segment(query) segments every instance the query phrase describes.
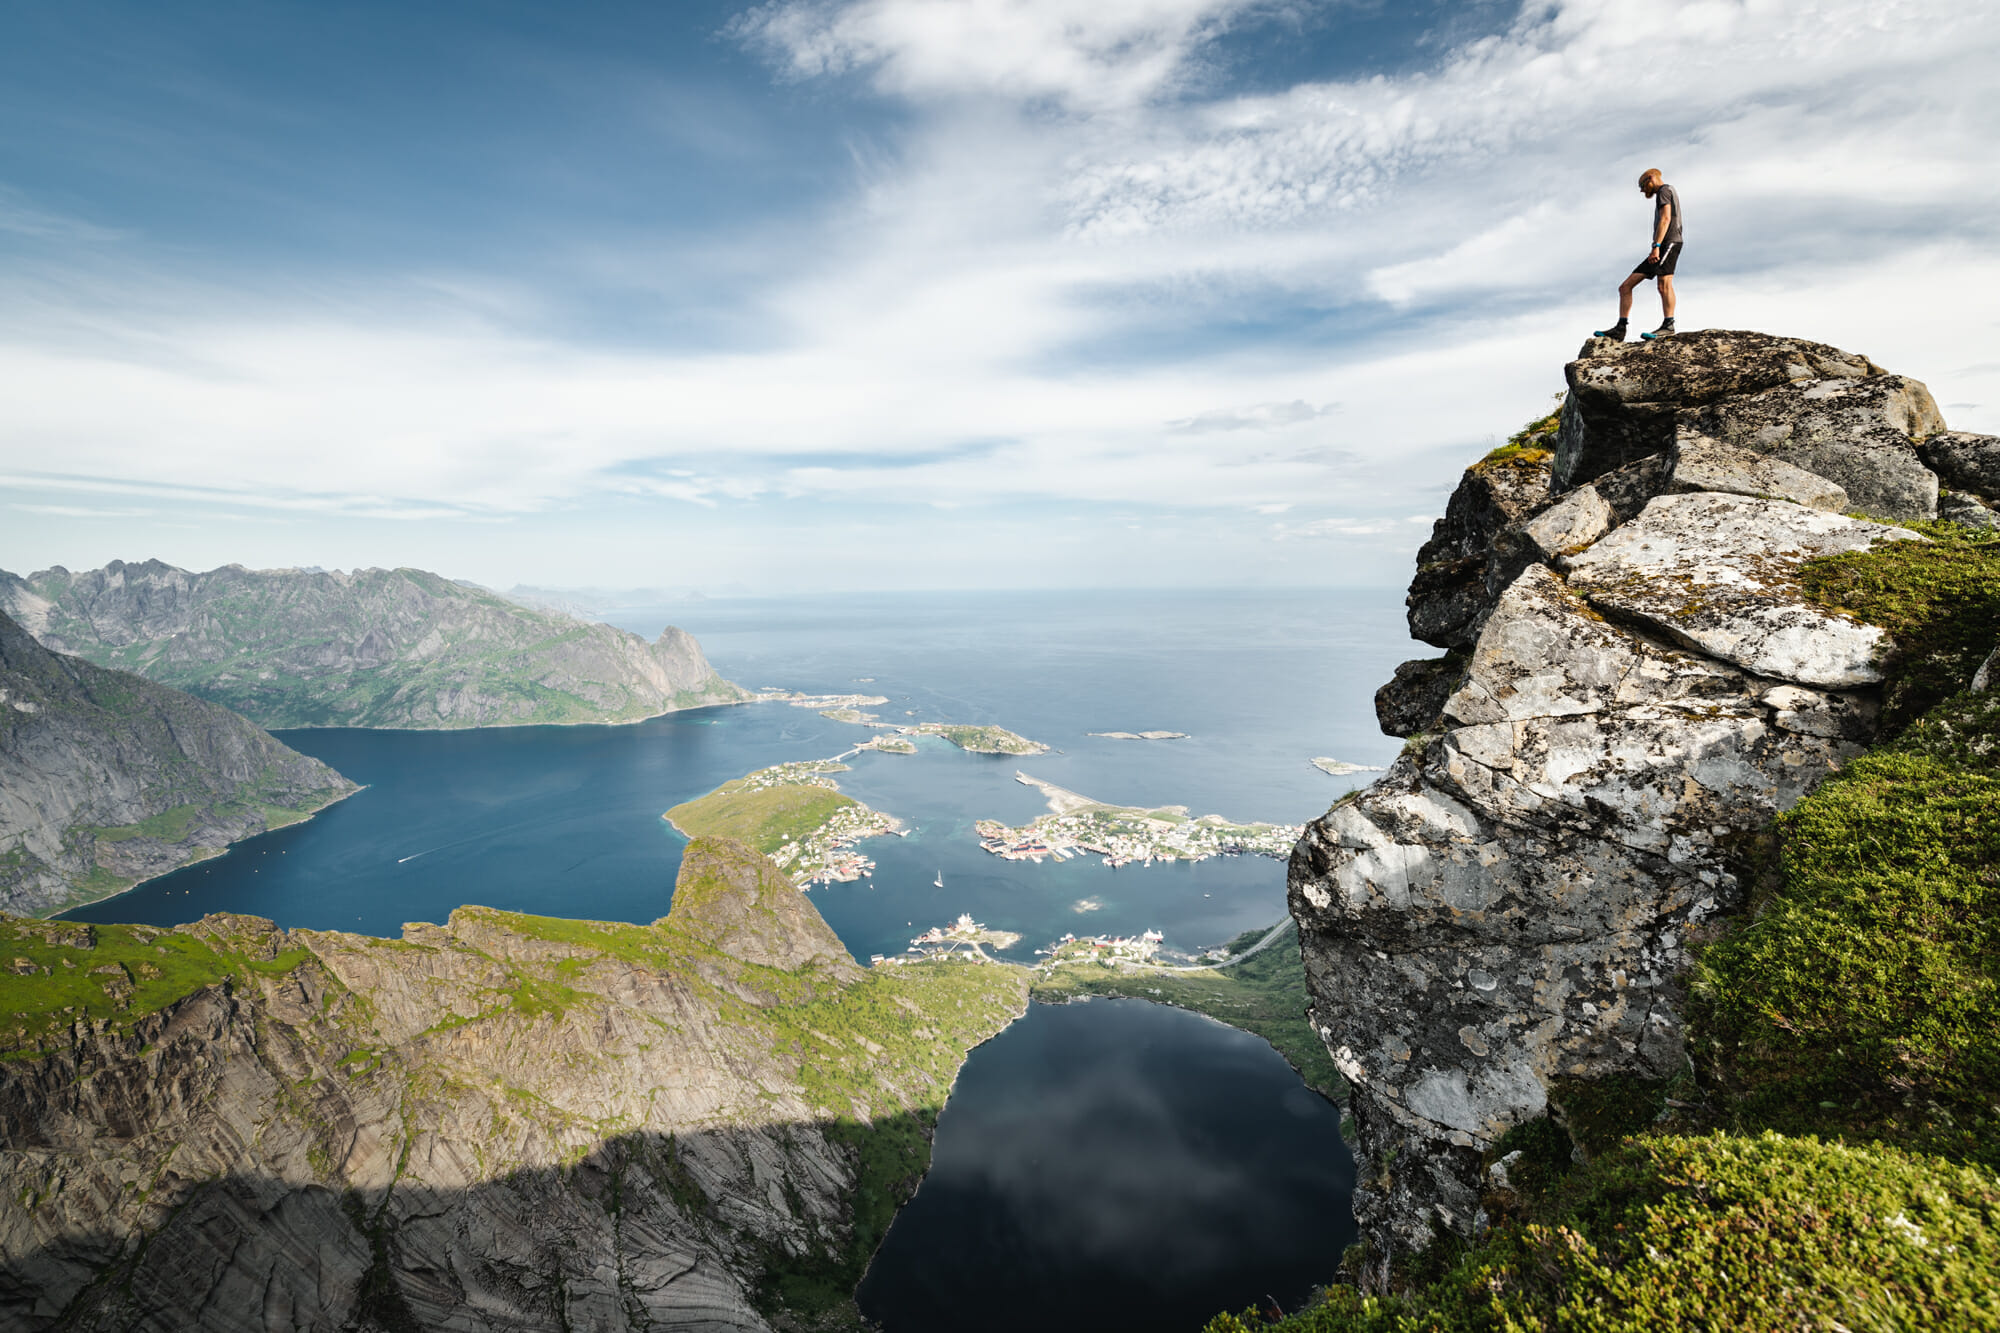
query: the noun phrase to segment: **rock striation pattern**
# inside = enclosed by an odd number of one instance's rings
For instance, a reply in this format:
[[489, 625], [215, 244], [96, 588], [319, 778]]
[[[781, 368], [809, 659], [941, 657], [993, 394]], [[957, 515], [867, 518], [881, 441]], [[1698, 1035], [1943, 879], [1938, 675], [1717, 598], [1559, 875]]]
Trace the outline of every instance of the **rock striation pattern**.
[[0, 612], [0, 911], [46, 913], [113, 894], [137, 882], [218, 853], [232, 842], [299, 819], [357, 788], [318, 760], [299, 754], [227, 709], [135, 676], [50, 651]]
[[[0, 920], [16, 968], [0, 975], [0, 1025], [16, 1024], [0, 1082], [0, 1327], [143, 1330], [766, 1330], [760, 1283], [789, 1263], [830, 1275], [880, 1237], [857, 1236], [854, 1197], [869, 1157], [855, 1146], [874, 1128], [910, 1121], [919, 1146], [966, 1052], [1025, 1009], [1025, 972], [958, 962], [861, 970], [784, 875], [743, 845], [713, 840], [691, 847], [670, 916], [650, 926], [561, 921], [462, 907], [445, 926], [411, 924], [399, 940], [277, 928], [259, 918], [216, 916], [172, 931]], [[102, 975], [106, 997], [41, 1013], [55, 1026], [28, 1034], [49, 990]], [[905, 1198], [925, 1165], [921, 1153], [870, 1189]], [[148, 1009], [178, 973], [198, 982]], [[708, 941], [746, 942], [757, 962], [723, 952]]]
[[194, 574], [157, 561], [114, 563], [79, 574], [57, 567], [22, 578], [0, 571], [0, 606], [47, 646], [219, 701], [266, 727], [335, 726], [446, 728], [543, 723], [634, 721], [676, 709], [745, 700], [750, 695], [715, 674], [692, 635], [670, 626], [651, 644], [622, 629], [516, 603], [481, 589], [418, 570], [250, 570], [234, 565]]
[[1386, 731], [1413, 738], [1389, 773], [1308, 827], [1289, 865], [1290, 909], [1300, 925], [1314, 1024], [1350, 1085], [1364, 1173], [1354, 1203], [1371, 1251], [1370, 1283], [1385, 1288], [1392, 1263], [1447, 1231], [1471, 1236], [1481, 1227], [1481, 1156], [1503, 1133], [1611, 1080], [1669, 1080], [1685, 1068], [1682, 983], [1690, 937], [1743, 903], [1745, 847], [1875, 733], [1882, 633], [1805, 599], [1796, 574], [1812, 557], [1923, 536], [1880, 519], [1929, 518], [1938, 511], [1939, 480], [1984, 510], [2000, 488], [1992, 439], [1946, 434], [1925, 388], [1834, 347], [1756, 333], [1708, 332], [1637, 346], [1594, 341], [1566, 369], [1570, 387], [1554, 454], [1514, 454], [1471, 467], [1425, 550], [1409, 598], [1412, 635], [1453, 650], [1445, 659], [1404, 665], [1376, 701]]

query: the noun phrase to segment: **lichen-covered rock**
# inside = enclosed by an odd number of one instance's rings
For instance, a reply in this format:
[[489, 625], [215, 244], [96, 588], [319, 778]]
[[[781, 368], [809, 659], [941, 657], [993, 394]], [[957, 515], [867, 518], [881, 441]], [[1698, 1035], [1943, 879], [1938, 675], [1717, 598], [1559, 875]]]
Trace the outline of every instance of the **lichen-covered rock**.
[[[1550, 498], [1498, 520], [1492, 503], [1476, 506], [1487, 522], [1441, 522], [1433, 555], [1449, 553], [1456, 583], [1422, 567], [1411, 594], [1442, 643], [1472, 641], [1462, 664], [1406, 663], [1377, 706], [1385, 722], [1421, 736], [1385, 777], [1309, 825], [1293, 855], [1288, 879], [1318, 1030], [1351, 1086], [1362, 1169], [1354, 1204], [1370, 1248], [1365, 1284], [1385, 1290], [1394, 1262], [1444, 1231], [1471, 1236], [1481, 1226], [1482, 1155], [1507, 1129], [1547, 1113], [1557, 1122], [1602, 1079], [1665, 1081], [1686, 1068], [1682, 1029], [1690, 933], [1742, 905], [1745, 846], [1877, 733], [1882, 632], [1810, 601], [1797, 583], [1805, 560], [1918, 534], [1835, 512], [1889, 496], [1907, 512], [1924, 510], [1914, 437], [1941, 424], [1921, 387], [1829, 346], [1767, 335], [1717, 332], [1634, 346], [1596, 340], [1572, 366]], [[1433, 716], [1421, 691], [1456, 682]], [[1460, 496], [1484, 497], [1485, 484], [1469, 478]], [[1448, 616], [1440, 592], [1449, 585], [1459, 599]]]
[[1614, 521], [1613, 510], [1596, 489], [1587, 484], [1571, 491], [1555, 503], [1518, 526], [1518, 531], [1538, 559], [1545, 560], [1585, 548], [1609, 531]]
[[1385, 735], [1407, 737], [1432, 729], [1438, 718], [1445, 701], [1456, 688], [1464, 668], [1464, 654], [1454, 653], [1438, 658], [1407, 661], [1396, 667], [1393, 678], [1376, 691], [1374, 702], [1379, 727]]
[[1490, 458], [1468, 468], [1417, 558], [1418, 571], [1406, 599], [1411, 636], [1443, 649], [1471, 647], [1486, 614], [1526, 558], [1517, 550], [1502, 551], [1495, 541], [1502, 531], [1534, 516], [1551, 503], [1549, 457], [1545, 451], [1529, 450]]
[[1352, 1085], [1363, 1153], [1382, 1167], [1356, 1194], [1357, 1215], [1379, 1243], [1402, 1249], [1424, 1245], [1431, 1223], [1468, 1233], [1477, 1215], [1477, 1153], [1512, 1126], [1544, 1112], [1551, 1081], [1632, 1073], [1664, 1079], [1682, 1060], [1678, 987], [1687, 928], [1741, 897], [1718, 829], [1755, 827], [1795, 801], [1869, 733], [1874, 709], [1868, 697], [1783, 686], [1637, 636], [1596, 616], [1548, 569], [1537, 565], [1523, 572], [1487, 621], [1461, 687], [1444, 706], [1445, 732], [1420, 756], [1405, 756], [1385, 778], [1310, 827], [1291, 861], [1290, 890], [1315, 1000], [1313, 1020]]
[[1882, 373], [1869, 359], [1822, 344], [1746, 331], [1704, 330], [1650, 342], [1623, 344], [1593, 339], [1564, 370], [1569, 389], [1565, 400], [1553, 471], [1555, 486], [1564, 489], [1671, 447], [1681, 411], [1803, 380], [1860, 379]]
[[1710, 437], [1683, 431], [1677, 440], [1667, 490], [1674, 493], [1711, 492], [1787, 500], [1807, 507], [1843, 513], [1849, 507], [1847, 492], [1836, 483], [1773, 457], [1724, 445]]
[[1909, 531], [1781, 502], [1731, 495], [1693, 494], [1658, 497], [1638, 517], [1587, 551], [1566, 559], [1571, 586], [1602, 611], [1635, 620], [1679, 643], [1762, 675], [1817, 686], [1847, 688], [1881, 681], [1876, 659], [1886, 637], [1881, 629], [1835, 613], [1806, 599], [1796, 586], [1797, 569], [1809, 558], [1871, 547], [1877, 540], [1923, 539]]
[[1989, 531], [2000, 530], [2000, 513], [1970, 495], [1948, 493], [1941, 496], [1938, 503], [1938, 518], [1972, 528]]
[[1943, 419], [1926, 387], [1902, 376], [1881, 374], [1863, 378], [1842, 377], [1792, 382], [1753, 394], [1730, 396], [1678, 414], [1681, 424], [1726, 444], [1775, 457], [1841, 485], [1854, 507], [1878, 518], [1907, 521], [1935, 516], [1939, 478], [1919, 459], [1917, 442], [1943, 429]]
[[1968, 492], [1993, 501], [2000, 501], [2000, 437], [1960, 432], [1942, 431], [1927, 438], [1919, 447], [1919, 454], [1923, 462], [1937, 474], [1943, 485], [1954, 490]]

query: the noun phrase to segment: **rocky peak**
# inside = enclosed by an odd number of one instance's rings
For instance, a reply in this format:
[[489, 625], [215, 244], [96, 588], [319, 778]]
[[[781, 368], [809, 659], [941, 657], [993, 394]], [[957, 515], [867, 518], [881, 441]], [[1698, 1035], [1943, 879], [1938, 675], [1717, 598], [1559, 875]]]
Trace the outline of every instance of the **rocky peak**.
[[1445, 1231], [1471, 1235], [1481, 1226], [1481, 1155], [1509, 1128], [1564, 1106], [1607, 1080], [1665, 1081], [1686, 1067], [1683, 981], [1690, 941], [1745, 901], [1743, 847], [1876, 735], [1884, 632], [1809, 599], [1798, 576], [1810, 558], [1924, 537], [1895, 523], [1938, 514], [1941, 477], [1961, 522], [2000, 521], [2000, 440], [1948, 432], [1925, 386], [1835, 347], [1757, 333], [1714, 331], [1636, 345], [1593, 340], [1570, 365], [1554, 452], [1504, 451], [1470, 468], [1421, 555], [1409, 599], [1412, 634], [1452, 652], [1402, 667], [1376, 698], [1385, 731], [1414, 738], [1390, 772], [1307, 828], [1288, 875], [1318, 1029], [1351, 1086], [1364, 1173], [1354, 1199], [1382, 1285], [1390, 1263]]
[[798, 888], [769, 859], [743, 843], [728, 838], [697, 838], [686, 848], [669, 915], [658, 923], [690, 936], [744, 962], [791, 971], [815, 968], [842, 982], [857, 978], [861, 972], [839, 939]]

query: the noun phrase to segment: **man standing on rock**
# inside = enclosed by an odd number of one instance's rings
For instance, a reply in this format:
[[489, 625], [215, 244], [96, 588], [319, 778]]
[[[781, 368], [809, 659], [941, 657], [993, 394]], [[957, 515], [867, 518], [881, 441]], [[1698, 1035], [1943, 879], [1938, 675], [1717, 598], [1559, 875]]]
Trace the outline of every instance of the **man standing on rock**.
[[1640, 336], [1647, 341], [1675, 333], [1676, 302], [1673, 277], [1682, 248], [1682, 211], [1675, 188], [1665, 183], [1661, 171], [1655, 167], [1644, 172], [1638, 182], [1640, 190], [1655, 202], [1653, 244], [1646, 257], [1619, 287], [1619, 318], [1611, 328], [1596, 331], [1594, 336], [1624, 340], [1635, 288], [1646, 280], [1655, 280], [1663, 309], [1663, 321], [1658, 329]]

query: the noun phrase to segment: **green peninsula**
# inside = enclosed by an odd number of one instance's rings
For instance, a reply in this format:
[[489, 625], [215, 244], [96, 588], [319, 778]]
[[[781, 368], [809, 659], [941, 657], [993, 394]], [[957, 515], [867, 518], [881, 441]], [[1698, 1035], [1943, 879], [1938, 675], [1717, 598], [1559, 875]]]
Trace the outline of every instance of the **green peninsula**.
[[863, 839], [898, 832], [900, 822], [841, 793], [829, 775], [849, 769], [837, 760], [813, 760], [776, 765], [728, 782], [703, 796], [671, 808], [662, 817], [685, 836], [734, 838], [769, 856], [802, 887], [815, 882], [849, 882], [872, 873], [875, 863], [852, 848]]

